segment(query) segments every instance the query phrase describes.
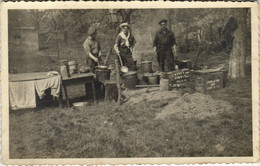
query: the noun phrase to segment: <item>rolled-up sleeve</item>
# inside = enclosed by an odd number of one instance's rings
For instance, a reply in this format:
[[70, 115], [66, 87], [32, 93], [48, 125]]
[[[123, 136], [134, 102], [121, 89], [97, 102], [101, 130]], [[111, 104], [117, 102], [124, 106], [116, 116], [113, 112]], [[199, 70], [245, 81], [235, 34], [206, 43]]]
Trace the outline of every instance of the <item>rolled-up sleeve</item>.
[[83, 47], [87, 57], [88, 57], [91, 50], [90, 45], [90, 44], [87, 39], [83, 44]]

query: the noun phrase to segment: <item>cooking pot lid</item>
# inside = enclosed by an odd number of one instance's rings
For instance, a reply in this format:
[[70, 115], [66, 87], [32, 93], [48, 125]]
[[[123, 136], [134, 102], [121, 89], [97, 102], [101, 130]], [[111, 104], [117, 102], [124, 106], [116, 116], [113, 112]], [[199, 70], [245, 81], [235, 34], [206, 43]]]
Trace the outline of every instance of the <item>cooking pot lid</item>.
[[146, 61], [142, 61], [141, 64], [151, 64], [152, 62], [153, 61], [149, 61], [145, 60]]
[[97, 66], [94, 68], [101, 69], [108, 69], [108, 67], [107, 66], [103, 66], [99, 65], [101, 66]]
[[124, 74], [127, 76], [128, 75], [134, 75], [138, 73], [134, 71], [130, 71]]

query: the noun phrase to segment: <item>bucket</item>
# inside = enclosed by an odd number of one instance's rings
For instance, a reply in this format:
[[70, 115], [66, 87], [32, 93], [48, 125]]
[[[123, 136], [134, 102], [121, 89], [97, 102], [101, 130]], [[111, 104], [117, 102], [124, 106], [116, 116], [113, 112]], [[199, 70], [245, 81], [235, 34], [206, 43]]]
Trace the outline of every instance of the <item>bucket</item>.
[[167, 78], [167, 74], [166, 76], [165, 73], [161, 72], [154, 72], [156, 73], [152, 73], [157, 76], [157, 84], [159, 84], [160, 83], [160, 79]]
[[126, 88], [131, 89], [135, 89], [137, 82], [138, 78], [137, 77], [137, 72], [133, 71], [130, 71], [124, 74], [124, 84]]
[[152, 62], [150, 61], [144, 61], [142, 62], [141, 63], [141, 69], [142, 73], [152, 73], [153, 72], [152, 67]]
[[169, 79], [160, 79], [160, 90], [163, 91], [168, 91], [169, 89]]
[[108, 69], [96, 69], [95, 72], [96, 76], [96, 80], [99, 81], [103, 81], [111, 79], [110, 78], [110, 70]]
[[[69, 60], [64, 59], [62, 60], [60, 60], [58, 61], [59, 65], [60, 72], [61, 74], [61, 66], [64, 66], [66, 67], [67, 73], [66, 75], [63, 70], [63, 75], [64, 73], [67, 77], [66, 78], [70, 76], [69, 74], [68, 61]], [[64, 76], [63, 78], [65, 78]], [[65, 67], [62, 67], [63, 68]]]
[[149, 83], [149, 85], [154, 85], [159, 84], [158, 80], [158, 76], [156, 75], [152, 75], [148, 77]]
[[77, 63], [74, 59], [73, 61], [69, 61], [68, 63], [69, 73], [71, 74], [75, 74], [77, 71]]

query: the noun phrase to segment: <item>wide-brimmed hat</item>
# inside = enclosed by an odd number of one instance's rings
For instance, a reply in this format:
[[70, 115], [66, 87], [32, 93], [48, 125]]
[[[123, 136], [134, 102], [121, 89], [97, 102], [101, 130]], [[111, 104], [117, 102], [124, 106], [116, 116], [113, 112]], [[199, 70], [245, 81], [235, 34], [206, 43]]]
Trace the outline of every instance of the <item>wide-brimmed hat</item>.
[[90, 27], [88, 30], [88, 35], [90, 35], [94, 34], [97, 30], [95, 27]]
[[127, 23], [121, 23], [120, 26], [120, 28], [122, 28], [126, 26], [129, 28], [130, 28], [129, 24]]
[[160, 21], [159, 20], [159, 24], [163, 23], [167, 23], [167, 21], [168, 20], [164, 19]]

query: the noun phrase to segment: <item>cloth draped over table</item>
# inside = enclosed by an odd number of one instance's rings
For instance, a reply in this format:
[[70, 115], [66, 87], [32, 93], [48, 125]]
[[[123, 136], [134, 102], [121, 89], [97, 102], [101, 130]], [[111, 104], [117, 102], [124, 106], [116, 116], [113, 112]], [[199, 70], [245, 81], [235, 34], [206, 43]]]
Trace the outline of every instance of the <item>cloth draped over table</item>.
[[59, 76], [54, 76], [56, 77], [51, 77], [43, 79], [38, 80], [26, 81], [18, 81], [14, 82], [10, 81], [9, 84], [10, 104], [12, 110], [14, 110], [26, 108], [35, 108], [36, 106], [36, 91], [38, 95], [41, 100], [45, 95], [44, 91], [49, 88], [51, 88], [51, 95], [55, 97], [59, 97], [60, 93], [61, 77]]
[[35, 86], [35, 81], [28, 81], [24, 82], [10, 82], [9, 85], [10, 103], [11, 109], [16, 110], [16, 109], [31, 108], [35, 108], [36, 106]]
[[49, 88], [51, 88], [51, 95], [55, 97], [58, 97], [60, 93], [60, 89], [61, 79], [58, 77], [53, 77], [51, 78], [45, 79], [36, 81], [35, 83], [35, 87], [38, 95], [40, 98], [41, 100], [45, 95], [45, 90]]

